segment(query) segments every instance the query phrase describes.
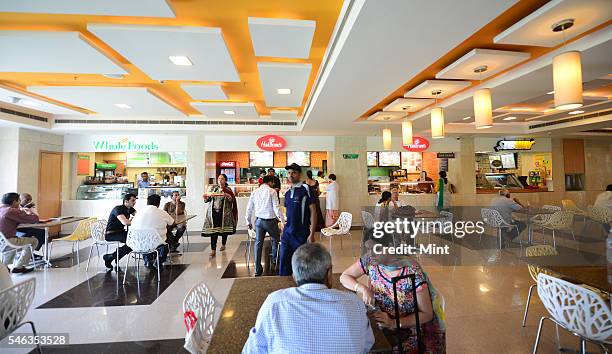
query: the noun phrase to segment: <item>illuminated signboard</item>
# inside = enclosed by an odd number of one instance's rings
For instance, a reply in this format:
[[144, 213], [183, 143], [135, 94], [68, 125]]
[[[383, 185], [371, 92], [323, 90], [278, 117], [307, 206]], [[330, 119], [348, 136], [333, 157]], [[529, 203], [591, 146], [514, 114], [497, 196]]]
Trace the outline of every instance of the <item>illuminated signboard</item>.
[[508, 150], [531, 150], [533, 145], [535, 144], [535, 139], [530, 139], [528, 140], [499, 140], [494, 148], [495, 151]]

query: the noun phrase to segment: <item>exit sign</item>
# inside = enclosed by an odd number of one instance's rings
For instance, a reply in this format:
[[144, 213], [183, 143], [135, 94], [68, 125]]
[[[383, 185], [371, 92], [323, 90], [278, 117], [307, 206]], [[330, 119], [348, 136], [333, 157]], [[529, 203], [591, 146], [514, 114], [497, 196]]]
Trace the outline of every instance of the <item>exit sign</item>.
[[357, 159], [359, 156], [359, 154], [343, 154], [343, 159]]

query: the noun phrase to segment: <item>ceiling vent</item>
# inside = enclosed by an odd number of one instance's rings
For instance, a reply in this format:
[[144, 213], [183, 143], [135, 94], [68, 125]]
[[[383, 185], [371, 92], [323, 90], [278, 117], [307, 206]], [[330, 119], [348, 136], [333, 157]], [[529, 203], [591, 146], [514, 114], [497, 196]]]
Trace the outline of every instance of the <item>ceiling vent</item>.
[[89, 119], [85, 120], [77, 119], [56, 119], [54, 124], [103, 124], [107, 125], [110, 124], [123, 125], [127, 124], [144, 125], [196, 125], [235, 126], [297, 126], [298, 122], [285, 122], [263, 121], [228, 121], [194, 120], [93, 120]]
[[579, 121], [588, 119], [598, 117], [609, 115], [612, 111], [612, 109], [607, 109], [609, 110], [605, 110], [589, 114], [581, 115], [574, 116], [549, 122], [541, 123], [529, 126], [529, 129], [534, 129], [546, 127], [567, 123]]
[[27, 113], [25, 113], [9, 109], [2, 107], [0, 107], [0, 113], [4, 113], [28, 119], [35, 120], [41, 122], [48, 122], [48, 118], [43, 117]]

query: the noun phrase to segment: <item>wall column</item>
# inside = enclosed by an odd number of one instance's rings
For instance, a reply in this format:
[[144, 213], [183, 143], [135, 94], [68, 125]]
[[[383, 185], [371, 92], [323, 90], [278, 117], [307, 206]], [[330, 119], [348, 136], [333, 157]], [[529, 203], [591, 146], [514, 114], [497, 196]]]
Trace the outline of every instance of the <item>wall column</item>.
[[[335, 136], [335, 150], [332, 157], [329, 172], [337, 175], [337, 182], [340, 188], [340, 211], [346, 211], [353, 214], [353, 225], [362, 225], [361, 213], [362, 207], [368, 206], [369, 201], [367, 187], [367, 137], [363, 136]], [[344, 159], [342, 154], [358, 154], [358, 159]]]
[[[453, 197], [453, 206], [476, 205], [476, 188], [475, 165], [475, 150], [473, 137], [462, 137], [460, 141], [460, 152], [455, 154], [455, 159], [449, 159], [449, 167], [448, 176], [449, 182], [456, 187], [456, 193]], [[433, 180], [437, 181], [437, 175]]]
[[194, 135], [186, 136], [188, 143], [186, 173], [187, 198], [185, 199], [187, 214], [196, 214], [198, 216], [188, 222], [188, 230], [193, 232], [201, 230], [203, 223], [205, 210], [202, 196], [205, 191], [204, 187], [205, 181], [205, 163], [204, 136]]

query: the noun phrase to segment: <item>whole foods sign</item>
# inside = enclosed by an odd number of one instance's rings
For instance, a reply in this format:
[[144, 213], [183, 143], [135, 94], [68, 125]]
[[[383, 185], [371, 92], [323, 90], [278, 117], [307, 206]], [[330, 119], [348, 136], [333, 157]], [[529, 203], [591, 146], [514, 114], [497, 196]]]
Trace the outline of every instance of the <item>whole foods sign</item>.
[[276, 151], [281, 150], [286, 147], [287, 144], [285, 139], [279, 136], [275, 135], [266, 135], [259, 138], [256, 142], [257, 147], [262, 150], [267, 151]]
[[94, 151], [111, 151], [132, 152], [136, 152], [159, 151], [159, 145], [155, 141], [151, 140], [147, 140], [137, 141], [128, 137], [120, 137], [122, 138], [110, 139], [112, 138], [98, 139], [92, 141]]
[[422, 137], [414, 136], [412, 144], [401, 146], [406, 150], [412, 152], [420, 152], [424, 151], [428, 149], [430, 145], [428, 140]]

